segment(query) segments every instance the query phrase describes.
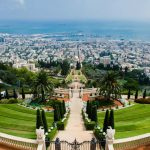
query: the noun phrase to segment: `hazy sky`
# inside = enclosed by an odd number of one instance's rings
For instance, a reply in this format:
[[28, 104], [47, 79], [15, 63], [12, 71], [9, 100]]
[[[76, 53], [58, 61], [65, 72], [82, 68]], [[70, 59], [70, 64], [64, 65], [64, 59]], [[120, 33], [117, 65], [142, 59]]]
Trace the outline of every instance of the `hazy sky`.
[[150, 0], [0, 0], [0, 19], [10, 19], [19, 20], [17, 19], [26, 20], [58, 20], [62, 20], [66, 19], [70, 20], [82, 20], [82, 19], [86, 20], [90, 19], [99, 20], [140, 20], [149, 21], [150, 19]]

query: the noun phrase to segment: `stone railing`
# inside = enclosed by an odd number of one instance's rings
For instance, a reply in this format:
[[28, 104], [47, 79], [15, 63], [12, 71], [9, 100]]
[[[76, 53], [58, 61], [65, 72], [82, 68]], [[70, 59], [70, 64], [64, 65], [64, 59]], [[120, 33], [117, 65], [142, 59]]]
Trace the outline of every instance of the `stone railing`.
[[2, 133], [0, 133], [0, 144], [5, 145], [3, 146], [10, 147], [15, 149], [28, 150], [36, 150], [38, 146], [37, 140], [28, 139], [14, 136]]
[[113, 147], [114, 145], [114, 150], [127, 150], [140, 147], [146, 145], [150, 144], [150, 133], [148, 133], [146, 134], [137, 136], [129, 138], [121, 139], [114, 140]]

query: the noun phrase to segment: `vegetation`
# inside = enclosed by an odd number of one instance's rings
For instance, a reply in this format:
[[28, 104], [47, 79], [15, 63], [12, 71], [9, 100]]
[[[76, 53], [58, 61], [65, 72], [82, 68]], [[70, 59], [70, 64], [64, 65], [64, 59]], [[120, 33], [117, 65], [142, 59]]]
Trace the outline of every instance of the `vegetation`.
[[135, 101], [136, 103], [145, 104], [150, 104], [150, 98], [139, 98], [141, 99], [136, 99]]
[[77, 61], [76, 68], [76, 70], [80, 70], [81, 69], [81, 65], [80, 62]]
[[66, 60], [64, 60], [61, 64], [61, 75], [66, 76], [68, 73], [70, 69], [70, 66], [68, 61]]
[[106, 110], [104, 121], [103, 126], [103, 132], [106, 132], [108, 128], [109, 124], [109, 110]]
[[114, 110], [112, 110], [110, 111], [109, 122], [109, 126], [113, 127], [111, 128], [114, 129], [115, 128], [114, 121]]
[[138, 99], [138, 90], [136, 90], [135, 96], [135, 100]]
[[[138, 135], [148, 133], [150, 132], [149, 124], [150, 120], [150, 105], [148, 104], [136, 104], [131, 107], [126, 108], [114, 111], [115, 121], [115, 126], [116, 132], [115, 137], [118, 138], [124, 138]], [[103, 121], [105, 114], [104, 112], [100, 112], [102, 113], [98, 113], [98, 119], [101, 127], [103, 125]]]
[[97, 122], [98, 121], [97, 116], [97, 106], [95, 105], [92, 107], [91, 120]]
[[43, 127], [43, 122], [40, 110], [38, 109], [37, 108], [37, 112], [36, 125], [36, 129], [40, 129], [38, 128]]
[[[23, 107], [15, 104], [0, 104], [0, 132], [6, 133], [12, 135], [22, 137], [36, 139], [35, 129], [36, 129], [35, 123], [36, 121], [36, 112], [37, 111], [26, 108]], [[53, 122], [53, 113], [48, 112], [47, 114], [46, 112], [47, 123], [48, 121], [49, 126], [51, 126]], [[50, 135], [51, 137], [51, 132]]]
[[[42, 101], [43, 102], [45, 102], [45, 95], [47, 91], [51, 96], [53, 92], [53, 85], [48, 79], [48, 75], [47, 77], [46, 71], [45, 73], [42, 69], [37, 75], [34, 81], [33, 85], [34, 97], [41, 97]], [[41, 93], [41, 96], [40, 95]]]
[[111, 99], [115, 99], [119, 97], [120, 97], [121, 92], [121, 88], [117, 80], [117, 74], [114, 72], [108, 72], [102, 79], [100, 82], [99, 87], [99, 91], [98, 91], [100, 95], [104, 96], [105, 98], [105, 100], [110, 101]]
[[143, 99], [145, 99], [147, 95], [146, 90], [145, 88], [143, 95]]
[[42, 120], [45, 133], [48, 132], [48, 126], [46, 117], [45, 112], [46, 111], [42, 110]]

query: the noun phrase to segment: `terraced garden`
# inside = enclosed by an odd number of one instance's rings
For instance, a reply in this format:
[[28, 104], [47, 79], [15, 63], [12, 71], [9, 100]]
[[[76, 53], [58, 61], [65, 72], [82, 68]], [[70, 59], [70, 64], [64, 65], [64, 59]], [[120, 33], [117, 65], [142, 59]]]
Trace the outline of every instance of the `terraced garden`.
[[[150, 131], [150, 105], [146, 104], [135, 104], [135, 105], [128, 108], [126, 108], [114, 111], [115, 125], [116, 133], [115, 137], [118, 138], [123, 138], [140, 135], [141, 134], [149, 133]], [[103, 125], [103, 121], [105, 114], [104, 112], [100, 112], [102, 113], [98, 113], [98, 117], [100, 125], [101, 128]]]
[[[12, 135], [22, 137], [34, 139], [36, 138], [35, 130], [36, 126], [36, 110], [31, 110], [15, 104], [0, 104], [0, 132], [6, 133]], [[48, 124], [50, 127], [53, 121], [53, 113], [47, 112], [46, 115]]]

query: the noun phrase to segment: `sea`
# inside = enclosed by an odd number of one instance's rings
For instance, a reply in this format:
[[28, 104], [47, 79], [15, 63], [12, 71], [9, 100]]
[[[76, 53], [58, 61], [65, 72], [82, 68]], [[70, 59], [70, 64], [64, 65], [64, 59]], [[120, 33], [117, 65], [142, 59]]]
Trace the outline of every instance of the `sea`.
[[88, 38], [103, 38], [112, 39], [117, 40], [115, 39], [133, 40], [150, 41], [150, 23], [148, 22], [137, 22], [117, 21], [8, 21], [4, 20], [6, 21], [0, 21], [0, 33], [5, 33], [19, 35], [43, 34], [49, 35], [51, 37], [63, 38], [66, 37], [74, 40], [74, 39], [78, 40]]

